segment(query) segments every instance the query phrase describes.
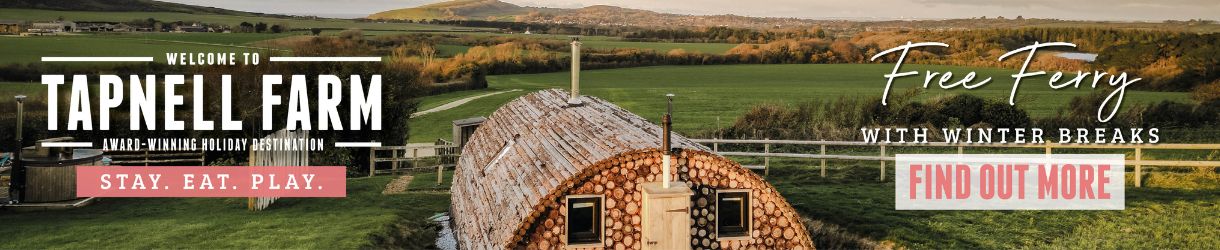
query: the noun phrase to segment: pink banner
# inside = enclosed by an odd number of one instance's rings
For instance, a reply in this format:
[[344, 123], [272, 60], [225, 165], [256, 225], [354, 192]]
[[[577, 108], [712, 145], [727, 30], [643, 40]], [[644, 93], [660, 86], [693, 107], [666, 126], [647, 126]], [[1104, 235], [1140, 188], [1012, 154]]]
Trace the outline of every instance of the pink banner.
[[346, 168], [341, 166], [275, 166], [259, 167], [237, 166], [161, 166], [141, 167], [119, 166], [82, 166], [76, 168], [77, 197], [346, 197]]

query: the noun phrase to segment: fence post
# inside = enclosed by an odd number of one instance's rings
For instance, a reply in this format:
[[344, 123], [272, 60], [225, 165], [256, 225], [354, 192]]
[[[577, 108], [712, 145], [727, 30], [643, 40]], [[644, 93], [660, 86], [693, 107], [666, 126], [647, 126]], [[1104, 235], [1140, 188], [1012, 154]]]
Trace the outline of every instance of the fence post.
[[718, 146], [719, 143], [717, 142], [713, 142], [713, 152], [715, 153], [719, 153]]
[[391, 157], [391, 175], [392, 175], [396, 174], [399, 168], [399, 149], [392, 149], [394, 150], [390, 150], [391, 154], [390, 159]]
[[412, 154], [412, 158], [413, 160], [411, 168], [414, 170], [415, 168], [419, 167], [419, 159], [418, 148], [414, 148]]
[[[884, 182], [886, 178], [886, 167], [885, 160], [881, 158], [880, 163], [880, 181]], [[885, 149], [885, 145], [881, 145], [880, 148], [880, 157], [884, 157], [886, 156]]]
[[444, 164], [438, 164], [437, 167], [437, 186], [438, 186], [442, 185], [443, 181], [443, 172]]
[[[461, 153], [458, 147], [454, 145], [450, 144], [446, 151], [447, 152], [446, 156], [446, 160], [448, 164], [453, 164], [456, 166], [456, 164], [459, 158], [460, 153]], [[456, 171], [456, 167], [455, 168]]]
[[442, 148], [441, 147], [441, 152], [443, 152], [443, 154], [439, 157], [441, 164], [448, 164], [450, 161], [449, 156], [450, 158], [450, 154], [452, 154], [452, 148], [446, 147]]
[[[769, 157], [770, 149], [770, 143], [766, 143], [765, 145], [764, 143], [764, 155], [768, 155], [769, 156], [764, 156], [764, 176], [769, 176], [769, 163], [770, 155]], [[769, 138], [765, 138], [764, 140], [769, 142]]]
[[376, 149], [374, 148], [369, 148], [369, 177], [373, 177], [375, 174], [375, 158], [376, 160], [375, 153]]
[[820, 145], [820, 154], [823, 158], [822, 157], [820, 161], [821, 163], [821, 171], [820, 173], [822, 178], [826, 177], [826, 157], [825, 159], [826, 153], [826, 146], [827, 145], [824, 144]]
[[[1137, 163], [1136, 165], [1135, 163], [1135, 186], [1137, 187], [1141, 187], [1142, 177], [1142, 165], [1141, 163]], [[1142, 150], [1140, 147], [1136, 147], [1135, 150], [1135, 160], [1138, 162], [1142, 160]]]

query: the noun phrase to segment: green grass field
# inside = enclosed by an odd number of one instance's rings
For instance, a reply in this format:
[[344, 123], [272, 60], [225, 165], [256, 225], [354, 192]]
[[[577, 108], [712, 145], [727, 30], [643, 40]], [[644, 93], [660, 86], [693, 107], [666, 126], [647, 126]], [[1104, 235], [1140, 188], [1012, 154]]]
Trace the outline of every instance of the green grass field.
[[712, 54], [723, 54], [739, 44], [719, 43], [678, 43], [656, 42], [641, 42], [619, 41], [607, 41], [592, 40], [590, 41], [582, 41], [584, 47], [591, 48], [637, 48], [654, 50], [663, 53], [669, 52], [674, 49], [682, 49], [689, 53], [700, 52]]
[[[278, 201], [267, 210], [258, 212], [247, 211], [245, 198], [109, 198], [80, 209], [42, 212], [26, 212], [0, 211], [0, 233], [6, 240], [0, 241], [0, 249], [146, 249], [170, 246], [195, 249], [335, 249], [384, 248], [373, 244], [387, 238], [401, 238], [399, 248], [416, 249], [430, 245], [436, 234], [426, 227], [425, 219], [448, 208], [449, 195], [414, 193], [384, 195], [380, 193], [392, 177], [383, 177], [348, 179], [347, 198], [285, 198]], [[392, 227], [404, 224], [418, 231], [404, 232]]]
[[466, 53], [471, 46], [458, 45], [444, 44], [437, 44], [436, 47], [437, 53], [436, 57], [452, 57], [458, 54]]
[[[617, 37], [599, 36], [581, 36], [581, 40], [585, 48], [613, 49], [614, 48], [637, 48], [654, 50], [663, 53], [667, 52], [673, 49], [683, 49], [690, 53], [699, 52], [714, 54], [723, 54], [739, 44], [721, 43], [680, 43], [658, 42], [639, 42], [625, 41], [621, 38]], [[571, 37], [568, 35], [542, 34], [527, 34], [515, 33], [511, 34], [483, 32], [430, 32], [428, 33], [440, 34], [482, 36], [509, 37], [529, 38], [568, 41]]]
[[[569, 40], [571, 35], [557, 34], [535, 34], [513, 33], [503, 33], [481, 32], [446, 31], [427, 31], [426, 33], [436, 34], [457, 35], [469, 35], [479, 37], [487, 37], [491, 36], [506, 37], [531, 38], [545, 39], [562, 40], [566, 41]], [[623, 38], [607, 36], [581, 36], [581, 40], [584, 42], [591, 41], [619, 41]]]
[[[47, 93], [48, 95], [47, 86], [39, 83], [9, 82], [0, 82], [0, 110], [6, 110], [15, 111], [15, 102], [14, 97], [17, 95], [25, 95], [27, 98], [25, 102], [25, 111], [27, 115], [34, 116], [45, 116], [47, 111], [46, 109]], [[66, 105], [70, 99], [71, 91], [71, 85], [65, 84], [58, 87], [58, 99], [62, 105]], [[0, 112], [0, 117], [15, 117], [17, 114]], [[96, 93], [97, 85], [91, 85], [90, 88], [91, 93]]]
[[[265, 49], [242, 48], [218, 45], [212, 45], [152, 40], [145, 40], [134, 36], [130, 37], [120, 37], [81, 35], [66, 35], [62, 36], [26, 37], [0, 37], [0, 51], [5, 51], [5, 56], [0, 58], [0, 64], [39, 62], [41, 57], [46, 56], [152, 56], [156, 62], [165, 63], [165, 53], [176, 52], [232, 52], [237, 53], [250, 52], [268, 53]], [[172, 40], [182, 40], [200, 42], [221, 38], [206, 36], [191, 37], [187, 36], [174, 38], [170, 36], [158, 36], [162, 38], [173, 38]], [[86, 63], [72, 62], [67, 64], [85, 65], [98, 63]], [[248, 40], [257, 39], [249, 36], [236, 36]], [[214, 34], [218, 35], [233, 35], [231, 34]], [[110, 66], [114, 63], [104, 63]]]
[[14, 95], [25, 95], [31, 100], [36, 99], [45, 100], [45, 96], [47, 95], [47, 89], [46, 85], [35, 83], [4, 82], [3, 82], [0, 82], [0, 93], [5, 93], [0, 96], [0, 103], [12, 103]]
[[[665, 108], [665, 93], [675, 93], [675, 130], [688, 134], [730, 125], [735, 119], [754, 105], [765, 103], [791, 104], [803, 102], [819, 102], [832, 101], [842, 98], [880, 98], [885, 84], [884, 74], [891, 72], [892, 64], [803, 64], [799, 65], [728, 65], [706, 66], [666, 66], [583, 71], [581, 80], [582, 94], [604, 98], [652, 121], [658, 121]], [[493, 96], [476, 100], [449, 111], [422, 116], [412, 121], [411, 142], [426, 142], [450, 136], [449, 124], [453, 120], [476, 116], [486, 116], [513, 97], [548, 88], [568, 88], [570, 75], [566, 72], [556, 73], [489, 76], [490, 89], [423, 98], [422, 103], [435, 103], [437, 99], [459, 98], [497, 90], [522, 89], [526, 91]], [[1095, 91], [1089, 88], [1053, 90], [1047, 86], [1045, 77], [1024, 80], [1018, 93], [1017, 106], [1038, 118], [1052, 115], [1060, 108], [1066, 106], [1072, 97]], [[1012, 87], [1011, 70], [1004, 69], [945, 66], [909, 65], [903, 70], [951, 70], [958, 75], [977, 70], [981, 77], [993, 77], [993, 81], [984, 87], [968, 91], [958, 90], [947, 91], [934, 87], [922, 93], [920, 98], [929, 98], [960, 93], [968, 93], [996, 100], [1006, 100]], [[1187, 100], [1188, 93], [1128, 91], [1124, 106], [1163, 100]], [[891, 96], [922, 85], [922, 76], [913, 76], [897, 80]]]
[[107, 12], [85, 11], [62, 11], [27, 9], [11, 9], [5, 8], [0, 10], [0, 15], [6, 19], [41, 21], [54, 20], [59, 17], [63, 17], [67, 20], [80, 21], [103, 21], [124, 22], [139, 19], [153, 18], [165, 21], [194, 21], [235, 26], [243, 22], [255, 23], [260, 22], [271, 24], [284, 24], [293, 29], [324, 28], [333, 28], [342, 29], [355, 28], [375, 30], [408, 30], [431, 31], [466, 30], [483, 30], [485, 29], [440, 25], [405, 23], [391, 23], [359, 22], [343, 19], [321, 19], [299, 18], [291, 19], [270, 17], [200, 14], [172, 12]]
[[422, 111], [446, 104], [450, 102], [465, 98], [466, 97], [488, 93], [497, 92], [498, 90], [490, 88], [489, 89], [461, 91], [445, 93], [426, 97], [427, 98], [421, 98], [420, 102], [418, 106], [418, 110]]
[[161, 32], [117, 33], [97, 33], [97, 38], [111, 38], [109, 37], [144, 40], [154, 40], [175, 41], [212, 44], [235, 45], [247, 45], [254, 42], [296, 35], [305, 35], [309, 32], [301, 31], [296, 32], [274, 33], [165, 33]]
[[[275, 34], [271, 33], [86, 33], [70, 35], [23, 37], [0, 37], [0, 50], [7, 51], [6, 56], [0, 59], [0, 64], [38, 62], [41, 56], [154, 56], [158, 62], [164, 63], [164, 52], [233, 52], [262, 51], [248, 47], [259, 47], [254, 42], [293, 36], [309, 35], [302, 31]], [[634, 42], [599, 40], [585, 41], [586, 47], [597, 48], [637, 48], [650, 49], [664, 52], [680, 48], [690, 52], [723, 53], [735, 45], [725, 44]], [[450, 57], [467, 51], [471, 46], [446, 44], [439, 44], [437, 57]], [[410, 31], [365, 31], [368, 36], [394, 34]], [[324, 34], [338, 34], [332, 32]]]

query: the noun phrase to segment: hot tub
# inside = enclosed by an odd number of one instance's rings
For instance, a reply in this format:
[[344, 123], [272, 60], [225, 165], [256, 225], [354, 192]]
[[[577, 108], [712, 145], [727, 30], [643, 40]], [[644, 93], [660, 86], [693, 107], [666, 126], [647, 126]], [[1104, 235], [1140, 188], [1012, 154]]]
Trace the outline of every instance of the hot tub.
[[25, 168], [25, 197], [22, 202], [52, 202], [72, 200], [77, 199], [76, 192], [76, 166], [93, 166], [102, 165], [102, 151], [97, 149], [74, 149], [70, 151], [56, 152], [52, 150], [34, 149], [29, 148], [23, 153], [21, 161]]

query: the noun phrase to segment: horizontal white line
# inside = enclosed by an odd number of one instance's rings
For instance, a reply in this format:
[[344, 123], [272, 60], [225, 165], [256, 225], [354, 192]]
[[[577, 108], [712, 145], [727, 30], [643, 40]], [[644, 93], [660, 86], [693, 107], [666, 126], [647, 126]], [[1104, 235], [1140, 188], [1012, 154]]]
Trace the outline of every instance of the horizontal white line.
[[43, 147], [92, 147], [92, 142], [42, 142], [41, 145]]
[[379, 142], [335, 142], [335, 147], [381, 147], [381, 143]]
[[46, 62], [152, 62], [154, 61], [153, 57], [41, 57], [41, 61]]
[[275, 62], [379, 62], [383, 59], [380, 57], [270, 57], [270, 61]]

